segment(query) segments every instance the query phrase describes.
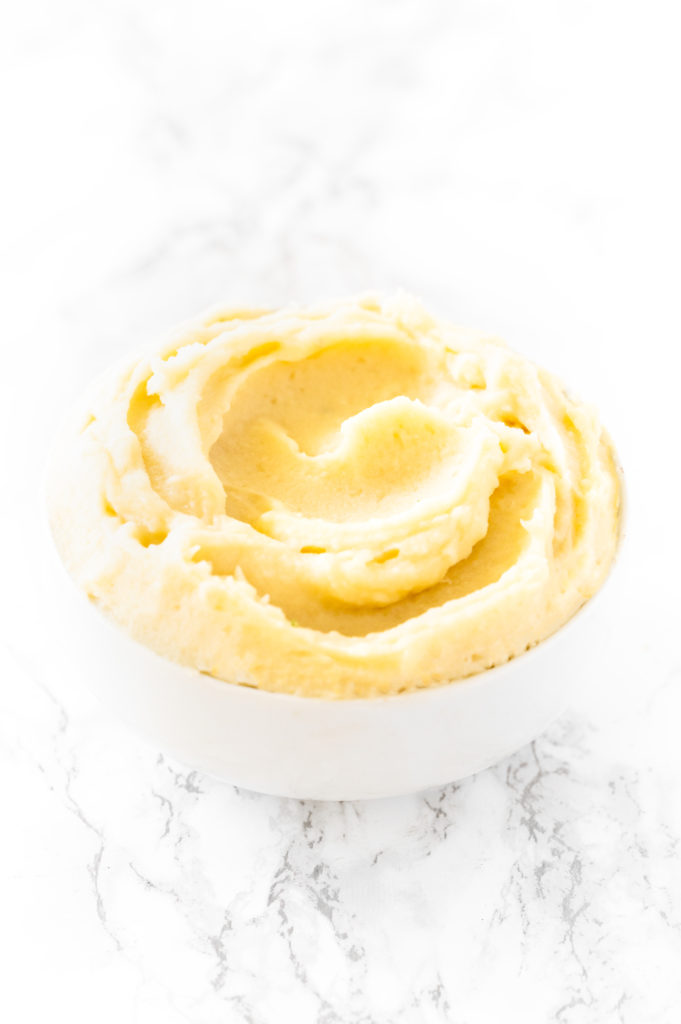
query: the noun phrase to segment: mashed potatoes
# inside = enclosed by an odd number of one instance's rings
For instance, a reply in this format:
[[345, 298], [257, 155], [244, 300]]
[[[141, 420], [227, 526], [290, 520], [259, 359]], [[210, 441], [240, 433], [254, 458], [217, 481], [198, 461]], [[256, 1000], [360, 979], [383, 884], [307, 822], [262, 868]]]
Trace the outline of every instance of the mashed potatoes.
[[267, 311], [239, 309], [214, 310], [186, 326], [157, 350], [105, 375], [76, 428], [61, 443], [50, 486], [50, 516], [56, 544], [69, 571], [95, 602], [134, 637], [163, 655], [232, 683], [316, 697], [373, 697], [454, 680], [506, 661], [551, 634], [596, 591], [607, 573], [617, 543], [619, 487], [611, 446], [593, 412], [568, 397], [557, 380], [494, 340], [435, 320], [412, 298], [365, 296], [338, 304]]

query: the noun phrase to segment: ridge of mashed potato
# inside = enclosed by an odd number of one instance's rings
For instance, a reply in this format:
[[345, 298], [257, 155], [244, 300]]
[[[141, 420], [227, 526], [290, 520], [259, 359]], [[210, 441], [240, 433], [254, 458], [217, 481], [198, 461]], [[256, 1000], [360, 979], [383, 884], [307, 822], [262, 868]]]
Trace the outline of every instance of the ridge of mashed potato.
[[449, 682], [504, 662], [552, 634], [600, 587], [613, 559], [618, 536], [619, 486], [612, 447], [593, 412], [567, 396], [559, 381], [494, 339], [435, 320], [413, 298], [369, 295], [338, 303], [276, 310], [214, 309], [181, 328], [167, 343], [100, 378], [78, 423], [60, 444], [50, 480], [49, 509], [54, 538], [67, 569], [92, 599], [134, 637], [161, 654], [224, 680], [274, 691], [329, 698], [371, 697]]

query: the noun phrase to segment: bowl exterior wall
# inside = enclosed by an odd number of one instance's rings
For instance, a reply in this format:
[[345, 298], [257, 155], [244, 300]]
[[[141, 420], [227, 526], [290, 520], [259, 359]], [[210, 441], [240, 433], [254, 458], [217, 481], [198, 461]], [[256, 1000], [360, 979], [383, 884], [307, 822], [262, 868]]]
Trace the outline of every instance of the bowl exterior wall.
[[335, 701], [275, 694], [225, 682], [168, 661], [133, 640], [89, 603], [63, 574], [60, 599], [73, 605], [64, 621], [70, 630], [71, 669], [120, 717], [153, 744], [192, 767], [245, 788], [285, 797], [338, 800], [384, 797], [418, 791], [469, 776], [519, 749], [542, 731], [562, 712], [579, 669], [581, 615], [544, 643], [508, 664], [462, 681], [397, 696], [361, 700]]

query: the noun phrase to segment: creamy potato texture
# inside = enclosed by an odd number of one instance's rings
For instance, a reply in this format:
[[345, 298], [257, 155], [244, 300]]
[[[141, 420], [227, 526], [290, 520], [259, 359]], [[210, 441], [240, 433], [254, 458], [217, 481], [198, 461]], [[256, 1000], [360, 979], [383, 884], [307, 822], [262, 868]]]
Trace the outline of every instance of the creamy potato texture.
[[593, 412], [567, 396], [559, 381], [493, 339], [435, 320], [411, 298], [366, 296], [337, 304], [269, 310], [215, 309], [187, 325], [157, 349], [104, 376], [90, 398], [84, 414], [59, 447], [48, 498], [54, 538], [68, 570], [98, 605], [141, 642], [172, 659], [233, 683], [316, 697], [371, 697], [452, 681], [508, 660], [554, 632], [598, 589], [614, 556], [618, 531], [619, 487], [611, 446]]

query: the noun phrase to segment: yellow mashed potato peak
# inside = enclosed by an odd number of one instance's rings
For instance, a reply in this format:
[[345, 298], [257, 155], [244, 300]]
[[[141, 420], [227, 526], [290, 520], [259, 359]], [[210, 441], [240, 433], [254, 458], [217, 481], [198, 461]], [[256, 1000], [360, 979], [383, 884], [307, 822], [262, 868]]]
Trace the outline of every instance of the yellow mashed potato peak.
[[332, 304], [276, 310], [213, 309], [182, 328], [165, 344], [102, 377], [77, 426], [60, 443], [48, 497], [54, 538], [68, 570], [94, 600], [133, 636], [161, 654], [224, 680], [275, 691], [333, 698], [390, 694], [450, 681], [504, 662], [554, 632], [600, 587], [614, 555], [618, 535], [619, 487], [612, 449], [593, 412], [569, 398], [557, 380], [494, 339], [432, 319], [414, 298], [369, 296]]

